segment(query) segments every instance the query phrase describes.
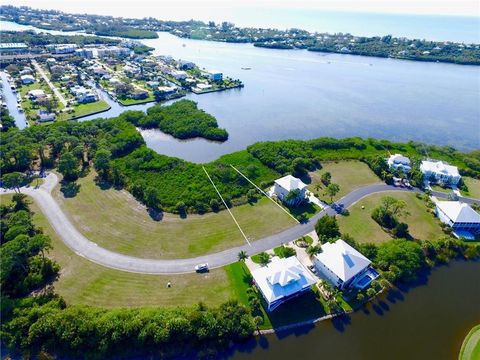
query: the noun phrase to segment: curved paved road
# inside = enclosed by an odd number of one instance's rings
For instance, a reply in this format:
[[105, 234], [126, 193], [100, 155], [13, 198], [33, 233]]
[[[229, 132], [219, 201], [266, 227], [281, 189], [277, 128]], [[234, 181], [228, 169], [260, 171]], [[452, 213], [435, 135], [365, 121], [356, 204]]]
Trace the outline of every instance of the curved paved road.
[[[294, 240], [312, 231], [317, 220], [326, 215], [333, 215], [337, 212], [329, 206], [311, 218], [309, 222], [294, 226], [284, 231], [253, 242], [250, 246], [246, 244], [220, 252], [193, 258], [183, 259], [151, 259], [139, 258], [113, 252], [103, 248], [88, 239], [77, 230], [54, 199], [51, 194], [58, 181], [56, 174], [50, 173], [39, 188], [25, 187], [21, 189], [22, 193], [31, 196], [48, 219], [54, 229], [60, 237], [76, 254], [101, 265], [120, 270], [131, 272], [151, 274], [165, 274], [192, 273], [196, 264], [208, 262], [210, 268], [221, 267], [237, 261], [237, 254], [242, 250], [252, 255]], [[382, 184], [363, 187], [353, 191], [338, 201], [337, 205], [344, 208], [348, 208], [363, 197], [376, 193], [387, 191], [402, 191], [421, 192], [417, 189], [409, 190]], [[464, 198], [460, 200], [469, 203], [480, 203], [479, 200]], [[445, 193], [433, 193], [439, 197], [446, 197]], [[4, 193], [11, 193], [14, 191], [2, 189]]]

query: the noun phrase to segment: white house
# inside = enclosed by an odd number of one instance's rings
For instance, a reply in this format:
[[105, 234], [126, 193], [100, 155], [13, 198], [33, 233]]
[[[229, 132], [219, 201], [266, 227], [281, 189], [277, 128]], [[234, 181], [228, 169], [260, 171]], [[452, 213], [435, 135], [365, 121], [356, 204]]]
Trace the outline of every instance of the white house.
[[184, 71], [179, 71], [173, 70], [175, 71], [171, 71], [171, 76], [172, 76], [177, 80], [184, 80], [186, 79], [188, 74]]
[[[306, 195], [307, 185], [297, 178], [289, 175], [283, 177], [276, 180], [274, 184], [273, 193], [283, 202], [288, 205], [297, 205], [305, 199]], [[290, 198], [288, 196], [291, 192], [298, 190], [297, 196]]]
[[452, 166], [448, 164], [441, 161], [433, 161], [427, 160], [421, 162], [420, 169], [423, 174], [426, 180], [432, 181], [449, 185], [457, 185], [461, 177], [458, 170], [457, 166]]
[[99, 99], [95, 93], [92, 89], [88, 89], [82, 86], [76, 85], [70, 89], [71, 93], [76, 97], [78, 103], [88, 103], [95, 102]]
[[400, 154], [395, 154], [390, 156], [387, 160], [387, 162], [390, 168], [407, 173], [409, 172], [411, 168], [411, 164], [409, 158], [404, 156]]
[[31, 75], [28, 74], [24, 75], [23, 75], [20, 77], [22, 84], [33, 84], [35, 82], [35, 78]]
[[27, 95], [32, 101], [37, 102], [47, 98], [47, 96], [43, 89], [34, 89], [29, 91], [28, 91]]
[[480, 235], [480, 215], [467, 204], [456, 201], [439, 201], [436, 205], [436, 214], [441, 221], [449, 226], [453, 229], [453, 234], [458, 238], [462, 237], [468, 240], [475, 240], [476, 236]]
[[332, 285], [342, 290], [352, 287], [362, 289], [368, 286], [374, 279], [378, 277], [378, 273], [370, 267], [371, 261], [344, 241], [340, 239], [333, 243], [326, 243], [321, 246], [322, 252], [315, 255], [314, 262], [316, 268]]
[[275, 258], [266, 266], [253, 270], [252, 275], [256, 285], [265, 299], [268, 305], [267, 311], [272, 311], [287, 300], [300, 295], [311, 290], [311, 286], [317, 281], [299, 261], [295, 256], [287, 258]]

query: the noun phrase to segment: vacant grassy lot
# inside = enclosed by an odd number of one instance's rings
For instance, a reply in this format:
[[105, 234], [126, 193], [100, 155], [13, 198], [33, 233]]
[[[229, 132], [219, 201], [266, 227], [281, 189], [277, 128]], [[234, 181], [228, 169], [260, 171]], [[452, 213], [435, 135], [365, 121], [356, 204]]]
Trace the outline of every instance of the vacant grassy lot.
[[[73, 253], [60, 239], [36, 205], [32, 202], [31, 209], [35, 212], [34, 219], [35, 224], [43, 229], [45, 233], [52, 238], [53, 250], [48, 254], [60, 264], [61, 268], [60, 278], [54, 283], [56, 292], [63, 296], [68, 303], [75, 304], [85, 304], [106, 307], [164, 306], [169, 307], [193, 305], [201, 301], [208, 305], [217, 305], [229, 299], [237, 296], [224, 269], [215, 269], [205, 274], [163, 275], [150, 275], [131, 273], [110, 269], [91, 262]], [[5, 203], [10, 201], [12, 195], [1, 195], [0, 203]], [[165, 287], [169, 280], [172, 284], [171, 288]]]
[[[87, 177], [79, 179], [80, 190], [76, 197], [66, 199], [58, 189], [55, 196], [80, 231], [91, 240], [108, 249], [130, 255], [147, 258], [184, 258], [219, 251], [245, 243], [244, 239], [228, 213], [224, 211], [202, 215], [190, 215], [184, 220], [177, 215], [167, 214], [160, 221], [156, 221], [151, 218], [144, 207], [127, 192], [112, 189], [102, 190], [94, 183], [94, 174], [90, 173]], [[280, 231], [295, 224], [294, 220], [267, 199], [263, 198], [254, 205], [242, 205], [231, 210], [245, 233], [252, 241]]]
[[106, 101], [101, 100], [99, 101], [85, 104], [81, 104], [73, 106], [74, 112], [72, 113], [61, 113], [58, 118], [58, 120], [66, 120], [70, 119], [74, 117], [85, 116], [95, 113], [108, 110], [110, 107]]
[[[308, 187], [310, 191], [318, 195], [319, 198], [324, 201], [330, 201], [330, 197], [325, 194], [325, 187], [321, 181], [321, 175], [329, 171], [332, 177], [331, 182], [339, 185], [340, 189], [339, 193], [334, 198], [335, 201], [355, 189], [363, 186], [377, 183], [381, 183], [381, 181], [370, 169], [366, 164], [359, 161], [340, 161], [338, 162], [322, 162], [323, 169], [310, 173], [311, 180], [312, 180]], [[319, 187], [317, 191], [317, 186]]]
[[347, 216], [339, 216], [338, 220], [341, 232], [350, 234], [356, 240], [360, 242], [372, 242], [377, 243], [391, 239], [390, 235], [385, 232], [371, 217], [372, 210], [380, 204], [382, 196], [392, 196], [398, 199], [404, 200], [407, 204], [407, 209], [410, 215], [400, 220], [409, 224], [409, 232], [415, 238], [426, 240], [436, 240], [443, 234], [438, 221], [433, 214], [429, 213], [423, 201], [416, 198], [415, 194], [409, 193], [386, 192], [372, 195], [362, 199], [349, 209], [351, 215]]
[[459, 356], [459, 360], [471, 360], [480, 359], [480, 325], [477, 325], [468, 333], [462, 345]]
[[462, 194], [468, 197], [472, 197], [475, 198], [480, 199], [480, 180], [468, 177], [464, 177], [463, 180], [464, 181], [468, 188], [468, 192], [462, 192]]

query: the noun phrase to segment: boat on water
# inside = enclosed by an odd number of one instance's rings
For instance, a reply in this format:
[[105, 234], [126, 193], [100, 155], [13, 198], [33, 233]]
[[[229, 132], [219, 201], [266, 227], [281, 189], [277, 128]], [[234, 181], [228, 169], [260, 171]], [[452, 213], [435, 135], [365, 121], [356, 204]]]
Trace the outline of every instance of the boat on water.
[[242, 70], [251, 70], [251, 67], [241, 67]]

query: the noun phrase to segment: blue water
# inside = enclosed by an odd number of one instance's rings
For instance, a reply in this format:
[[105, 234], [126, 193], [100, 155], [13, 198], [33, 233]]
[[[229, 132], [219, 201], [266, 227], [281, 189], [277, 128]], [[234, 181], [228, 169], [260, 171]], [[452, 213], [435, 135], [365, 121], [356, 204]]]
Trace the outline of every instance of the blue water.
[[472, 43], [480, 43], [480, 16], [463, 16], [425, 15], [403, 14], [390, 14], [359, 12], [329, 11], [325, 10], [301, 8], [288, 8], [284, 7], [274, 8], [259, 4], [252, 5], [247, 3], [202, 2], [201, 5], [169, 2], [153, 2], [146, 0], [137, 0], [134, 7], [131, 2], [116, 2], [114, 6], [101, 5], [94, 2], [60, 1], [49, 1], [43, 4], [35, 0], [5, 0], [4, 3], [10, 3], [14, 5], [26, 5], [36, 8], [52, 8], [71, 13], [84, 13], [137, 18], [150, 17], [166, 20], [186, 20], [195, 19], [205, 21], [213, 20], [217, 22], [226, 21], [232, 22], [239, 26], [269, 27], [283, 29], [292, 27], [321, 32], [348, 32], [355, 35], [364, 36], [381, 36], [390, 34], [395, 36], [442, 41], [452, 41]]
[[340, 12], [299, 9], [257, 9], [253, 11], [245, 9], [240, 9], [231, 14], [227, 14], [234, 23], [245, 26], [268, 27], [273, 27], [282, 29], [294, 27], [312, 31], [336, 33], [337, 32], [347, 32], [360, 36], [381, 36], [390, 34], [399, 37], [416, 38], [440, 41], [450, 41], [476, 43], [480, 43], [480, 17], [443, 16], [433, 15], [388, 14], [368, 13]]

